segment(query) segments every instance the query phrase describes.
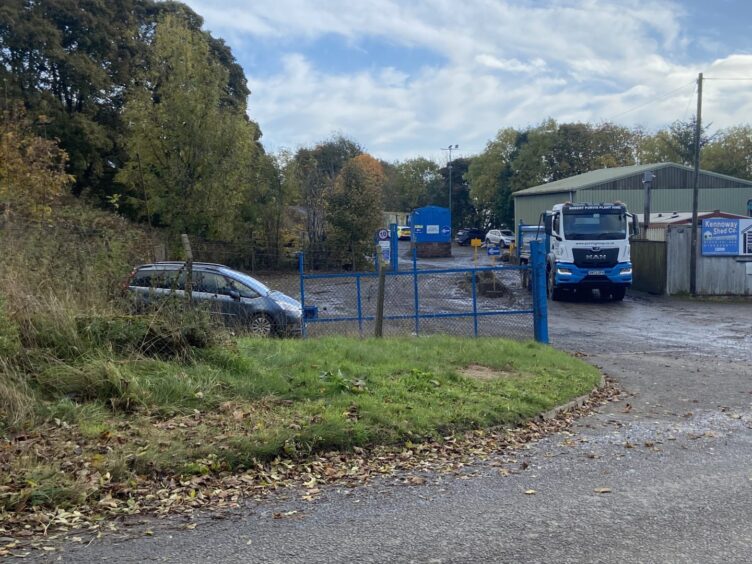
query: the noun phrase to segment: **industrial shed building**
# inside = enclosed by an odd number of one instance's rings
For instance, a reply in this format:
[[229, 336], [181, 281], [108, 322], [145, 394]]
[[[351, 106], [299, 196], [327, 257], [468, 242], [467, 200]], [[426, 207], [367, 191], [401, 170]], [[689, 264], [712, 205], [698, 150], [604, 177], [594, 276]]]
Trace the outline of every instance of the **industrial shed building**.
[[[652, 184], [651, 212], [667, 212], [692, 210], [692, 190], [694, 179], [694, 170], [690, 167], [672, 163], [658, 163], [601, 169], [519, 191], [513, 194], [515, 203], [515, 223], [537, 224], [541, 213], [556, 204], [568, 201], [593, 203], [622, 201], [631, 212], [642, 212], [644, 208], [644, 187], [642, 181], [645, 172], [652, 171], [655, 176]], [[719, 210], [739, 215], [752, 216], [752, 181], [745, 180], [707, 171], [700, 171], [699, 182], [699, 210]]]

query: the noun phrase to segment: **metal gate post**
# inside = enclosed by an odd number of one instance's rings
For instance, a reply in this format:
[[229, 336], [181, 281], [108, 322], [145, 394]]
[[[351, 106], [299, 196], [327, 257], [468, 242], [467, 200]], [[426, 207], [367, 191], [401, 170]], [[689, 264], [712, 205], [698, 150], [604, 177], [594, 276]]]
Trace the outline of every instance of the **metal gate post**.
[[417, 260], [417, 252], [415, 248], [413, 248], [413, 273], [414, 295], [414, 303], [415, 325], [415, 333], [417, 337], [419, 334], [419, 289], [418, 279]]
[[362, 339], [363, 336], [363, 322], [362, 309], [361, 286], [361, 278], [360, 274], [357, 274], [356, 277], [357, 305], [357, 312], [358, 318], [359, 334]]
[[298, 264], [300, 280], [300, 291], [301, 315], [301, 334], [304, 339], [306, 336], [305, 305], [304, 259], [304, 254], [302, 251], [298, 253]]
[[390, 256], [391, 272], [398, 272], [398, 240], [397, 224], [389, 224], [390, 234]]
[[473, 313], [474, 337], [478, 337], [478, 322], [477, 299], [477, 291], [476, 284], [477, 274], [477, 270], [472, 270], [472, 293]]
[[549, 340], [548, 329], [547, 302], [546, 277], [546, 260], [545, 247], [542, 241], [531, 241], [531, 273], [533, 294], [534, 326], [534, 337], [537, 342], [548, 344]]

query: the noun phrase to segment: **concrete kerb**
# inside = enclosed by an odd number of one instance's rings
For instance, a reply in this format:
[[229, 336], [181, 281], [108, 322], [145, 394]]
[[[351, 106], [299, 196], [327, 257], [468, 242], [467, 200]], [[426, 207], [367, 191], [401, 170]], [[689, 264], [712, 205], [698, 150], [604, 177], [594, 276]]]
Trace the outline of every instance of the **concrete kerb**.
[[601, 374], [600, 380], [596, 387], [587, 394], [578, 397], [564, 404], [551, 409], [543, 413], [539, 416], [541, 420], [546, 421], [554, 419], [563, 413], [582, 407], [591, 397], [594, 393], [603, 388], [606, 384], [605, 376]]

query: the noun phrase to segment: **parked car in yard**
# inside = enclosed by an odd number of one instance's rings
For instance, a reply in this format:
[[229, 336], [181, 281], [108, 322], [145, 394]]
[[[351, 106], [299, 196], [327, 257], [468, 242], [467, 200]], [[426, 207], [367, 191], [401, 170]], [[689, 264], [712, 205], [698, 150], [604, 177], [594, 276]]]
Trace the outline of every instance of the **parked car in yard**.
[[[212, 312], [217, 313], [226, 326], [246, 328], [252, 335], [265, 337], [276, 335], [281, 336], [299, 334], [301, 329], [302, 308], [300, 302], [280, 292], [272, 290], [251, 276], [219, 264], [195, 262], [192, 269], [192, 299], [199, 304], [206, 304]], [[143, 305], [171, 295], [185, 296], [186, 262], [158, 262], [138, 266], [132, 272], [127, 285], [128, 293], [132, 295], [138, 304]]]
[[458, 245], [463, 246], [470, 245], [472, 239], [478, 239], [483, 240], [485, 236], [485, 231], [481, 229], [473, 228], [461, 228], [457, 233], [455, 237], [455, 241]]
[[494, 245], [502, 247], [509, 247], [515, 240], [515, 236], [514, 232], [508, 229], [493, 229], [488, 231], [485, 237], [485, 241], [486, 245]]
[[397, 231], [398, 239], [401, 240], [407, 240], [411, 239], [411, 228], [408, 226], [399, 226], [397, 227]]

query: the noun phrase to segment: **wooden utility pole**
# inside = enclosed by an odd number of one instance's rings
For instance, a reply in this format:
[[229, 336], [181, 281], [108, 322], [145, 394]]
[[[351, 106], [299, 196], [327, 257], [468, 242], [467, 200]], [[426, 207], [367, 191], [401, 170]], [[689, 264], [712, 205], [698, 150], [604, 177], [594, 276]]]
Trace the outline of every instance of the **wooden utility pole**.
[[698, 87], [697, 108], [695, 129], [694, 150], [694, 174], [693, 193], [692, 216], [690, 268], [690, 292], [692, 296], [696, 295], [697, 255], [698, 209], [699, 191], [700, 142], [701, 130], [702, 95], [703, 73], [699, 73], [698, 78]]

